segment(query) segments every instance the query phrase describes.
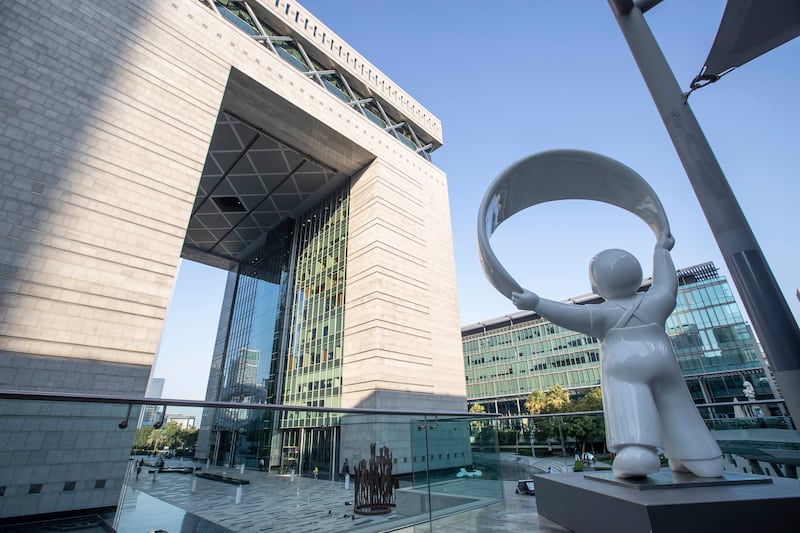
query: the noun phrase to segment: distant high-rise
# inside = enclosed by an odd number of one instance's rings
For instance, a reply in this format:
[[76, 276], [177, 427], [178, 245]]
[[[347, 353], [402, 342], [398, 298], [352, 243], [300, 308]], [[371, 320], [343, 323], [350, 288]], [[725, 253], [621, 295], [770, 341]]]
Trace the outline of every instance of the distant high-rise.
[[[460, 353], [456, 289], [446, 176], [429, 159], [442, 142], [441, 122], [294, 0], [94, 1], [12, 3], [4, 6], [0, 22], [4, 61], [0, 73], [0, 205], [0, 389], [141, 396], [146, 388], [180, 257], [231, 271], [208, 398], [327, 406], [464, 410], [466, 403]], [[135, 428], [117, 429], [127, 410], [124, 403], [90, 412], [88, 405], [41, 406], [33, 416], [16, 401], [3, 401], [0, 518], [116, 505]], [[316, 439], [337, 439], [343, 449], [382, 441], [385, 435], [348, 432], [344, 426], [318, 417], [287, 417], [256, 436], [252, 458], [267, 453], [279, 461], [286, 442], [312, 430]], [[215, 455], [237, 453], [223, 426], [208, 425], [205, 441]], [[72, 415], [90, 419], [80, 431], [67, 423]], [[393, 449], [396, 458], [410, 451]]]
[[[147, 405], [142, 408], [141, 422], [142, 426], [153, 426], [161, 417], [163, 413], [163, 406], [157, 405]], [[165, 380], [164, 378], [151, 378], [145, 394], [148, 398], [158, 398], [162, 397]]]
[[[533, 312], [525, 311], [462, 327], [463, 355], [469, 404], [482, 404], [487, 411], [513, 415], [527, 413], [524, 405], [528, 395], [535, 390], [548, 390], [558, 384], [570, 392], [600, 386], [599, 340], [553, 324]], [[745, 399], [742, 390], [744, 381], [749, 381], [754, 387], [758, 399], [773, 399], [777, 396], [774, 383], [765, 365], [765, 361], [749, 327], [744, 321], [725, 278], [720, 276], [712, 262], [677, 270], [679, 281], [677, 306], [665, 324], [679, 364], [693, 399], [698, 403], [730, 402]], [[577, 304], [589, 304], [601, 301], [595, 294], [569, 299]], [[733, 415], [732, 406], [716, 409], [718, 416]], [[651, 280], [646, 280], [640, 290], [648, 290]]]

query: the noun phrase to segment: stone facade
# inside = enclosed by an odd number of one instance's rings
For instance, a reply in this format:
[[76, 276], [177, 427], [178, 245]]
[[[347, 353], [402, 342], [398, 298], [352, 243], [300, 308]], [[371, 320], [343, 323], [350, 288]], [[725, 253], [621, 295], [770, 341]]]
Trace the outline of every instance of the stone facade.
[[[118, 2], [10, 3], [0, 18], [0, 162], [0, 386], [4, 389], [142, 395], [150, 373], [205, 158], [220, 108], [225, 108], [354, 180], [347, 292], [345, 370], [354, 377], [343, 393], [342, 406], [464, 409], [465, 401], [446, 178], [439, 170], [223, 18], [202, 0]], [[47, 406], [3, 401], [0, 518], [115, 505], [123, 481], [134, 424], [122, 432], [116, 426], [125, 415], [126, 406]], [[361, 82], [441, 145], [440, 122], [295, 2], [252, 2], [250, 4]], [[66, 424], [75, 415], [84, 427]]]

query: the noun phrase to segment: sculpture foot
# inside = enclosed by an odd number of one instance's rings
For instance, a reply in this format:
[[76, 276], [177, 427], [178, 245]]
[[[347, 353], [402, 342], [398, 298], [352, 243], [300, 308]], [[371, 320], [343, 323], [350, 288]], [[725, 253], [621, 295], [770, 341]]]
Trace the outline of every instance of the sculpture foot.
[[670, 458], [668, 461], [670, 469], [674, 472], [691, 473], [691, 471], [682, 463], [676, 459]]
[[698, 477], [707, 477], [711, 478], [716, 477], [720, 477], [723, 475], [724, 467], [724, 463], [722, 457], [712, 458], [714, 459], [692, 460], [684, 460], [680, 461], [686, 469]]
[[621, 478], [644, 477], [659, 470], [660, 466], [660, 461], [655, 449], [647, 446], [633, 445], [623, 447], [617, 454], [613, 462], [612, 469], [615, 475]]

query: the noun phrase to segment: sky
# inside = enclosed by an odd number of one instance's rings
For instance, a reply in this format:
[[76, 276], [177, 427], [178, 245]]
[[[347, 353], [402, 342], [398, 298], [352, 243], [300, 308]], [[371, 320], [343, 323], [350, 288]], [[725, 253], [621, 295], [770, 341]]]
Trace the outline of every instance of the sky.
[[[677, 268], [713, 261], [725, 277], [728, 271], [659, 115], [606, 1], [482, 0], [306, 0], [301, 4], [443, 122], [444, 146], [433, 153], [433, 164], [447, 172], [461, 324], [466, 325], [515, 312], [515, 307], [489, 284], [478, 262], [476, 234], [478, 206], [488, 186], [507, 166], [534, 153], [561, 148], [589, 150], [618, 160], [645, 177], [664, 205], [676, 243], [671, 255]], [[799, 317], [800, 257], [797, 232], [800, 227], [800, 38], [795, 40], [729, 73], [718, 82], [691, 94], [689, 103], [708, 139], [795, 317]], [[620, 209], [596, 202], [565, 201], [533, 206], [501, 224], [491, 239], [497, 258], [521, 285], [555, 301], [589, 293], [588, 262], [597, 252], [609, 248], [624, 248], [639, 258], [646, 276], [651, 273], [654, 236], [639, 219]], [[203, 399], [226, 273], [183, 260], [173, 294], [153, 376], [165, 378], [164, 398]], [[645, 15], [681, 87], [686, 88], [702, 66], [713, 41], [726, 3], [721, 0], [666, 0]]]

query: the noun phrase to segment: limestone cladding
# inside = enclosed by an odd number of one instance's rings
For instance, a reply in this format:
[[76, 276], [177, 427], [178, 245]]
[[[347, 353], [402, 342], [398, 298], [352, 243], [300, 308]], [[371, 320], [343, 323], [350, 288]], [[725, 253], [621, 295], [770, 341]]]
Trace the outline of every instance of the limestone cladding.
[[[187, 226], [213, 129], [233, 71], [254, 80], [255, 86], [307, 118], [292, 131], [334, 131], [363, 152], [374, 154], [374, 161], [354, 183], [347, 295], [344, 407], [368, 400], [395, 404], [405, 400], [381, 391], [416, 393], [415, 405], [450, 409], [450, 403], [436, 404], [434, 393], [463, 409], [465, 394], [445, 175], [199, 1], [145, 2], [76, 0], [69, 2], [9, 3], [0, 18], [0, 201], [0, 352], [3, 356], [4, 388], [142, 394], [157, 346]], [[8, 439], [0, 463], [8, 480], [0, 516], [113, 505], [122, 482], [133, 433], [116, 429], [125, 406], [100, 406], [98, 412], [41, 413], [31, 417], [3, 416], [1, 435]], [[440, 138], [438, 121], [378, 73], [364, 66], [368, 83], [380, 76], [388, 101]], [[79, 442], [83, 430], [64, 425], [75, 413], [102, 436]], [[325, 163], [325, 139], [308, 143], [308, 153]], [[354, 54], [349, 68], [362, 69]], [[319, 48], [333, 50], [321, 35]], [[279, 8], [264, 2], [273, 14]]]
[[[465, 388], [460, 350], [460, 332], [447, 192], [443, 173], [421, 172], [376, 160], [355, 179], [351, 189], [346, 298], [342, 407], [414, 408], [448, 410], [464, 410]], [[374, 399], [381, 394], [386, 395], [386, 400]]]
[[358, 79], [381, 97], [384, 102], [399, 111], [404, 116], [413, 121], [414, 127], [423, 129], [441, 143], [442, 137], [442, 129], [441, 122], [390, 79], [317, 19], [294, 0], [279, 0], [275, 2], [262, 1], [258, 3], [263, 9], [267, 9], [280, 19], [303, 44], [307, 51], [310, 47], [314, 52], [327, 55], [336, 63], [338, 70]]
[[0, 128], [0, 164], [3, 172], [0, 256], [3, 270], [0, 350], [147, 365], [152, 364], [197, 184], [231, 68], [237, 69], [305, 113], [310, 124], [318, 120], [380, 158], [410, 163], [416, 180], [436, 180], [444, 192], [444, 176], [424, 160], [228, 22], [199, 2], [133, 2], [52, 3], [45, 15], [16, 3], [4, 11], [2, 41], [6, 51], [0, 68], [4, 121]]

